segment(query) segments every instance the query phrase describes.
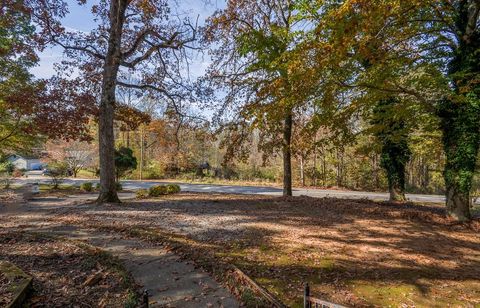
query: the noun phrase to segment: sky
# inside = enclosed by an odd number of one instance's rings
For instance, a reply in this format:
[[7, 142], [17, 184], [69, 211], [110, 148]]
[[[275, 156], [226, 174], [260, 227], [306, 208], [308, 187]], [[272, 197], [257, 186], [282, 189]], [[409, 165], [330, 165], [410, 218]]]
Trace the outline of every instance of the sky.
[[[202, 25], [207, 17], [211, 15], [215, 10], [225, 7], [225, 0], [172, 0], [178, 4], [176, 8], [172, 4], [172, 10], [185, 14], [194, 20], [198, 17], [199, 25]], [[78, 6], [77, 0], [67, 0], [70, 12], [63, 20], [63, 25], [70, 30], [76, 30], [88, 32], [95, 27], [92, 15], [89, 10], [91, 5]], [[49, 78], [55, 74], [54, 65], [62, 60], [63, 56], [63, 50], [59, 47], [49, 47], [39, 54], [40, 58], [39, 65], [35, 67], [31, 70], [35, 77], [40, 78]], [[200, 55], [193, 59], [190, 68], [190, 75], [193, 78], [203, 75], [210, 62], [208, 56], [206, 55]], [[93, 1], [87, 1], [88, 4]]]

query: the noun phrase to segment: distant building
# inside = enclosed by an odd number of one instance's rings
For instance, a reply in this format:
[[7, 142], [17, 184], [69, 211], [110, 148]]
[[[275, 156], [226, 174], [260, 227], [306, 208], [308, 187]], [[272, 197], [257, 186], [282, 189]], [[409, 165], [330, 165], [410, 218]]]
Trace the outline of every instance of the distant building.
[[8, 157], [8, 161], [10, 161], [17, 169], [34, 170], [42, 170], [42, 164], [40, 160], [40, 158], [32, 156], [13, 154]]

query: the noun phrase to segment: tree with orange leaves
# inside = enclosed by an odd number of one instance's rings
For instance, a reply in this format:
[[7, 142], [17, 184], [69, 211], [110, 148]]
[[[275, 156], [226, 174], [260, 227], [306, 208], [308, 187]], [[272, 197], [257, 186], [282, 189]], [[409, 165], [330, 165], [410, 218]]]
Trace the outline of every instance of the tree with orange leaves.
[[[114, 117], [116, 106], [116, 92], [117, 86], [138, 90], [139, 95], [150, 92], [168, 100], [175, 101], [181, 94], [183, 87], [179, 77], [182, 68], [180, 59], [186, 59], [185, 51], [195, 42], [196, 27], [186, 20], [178, 22], [170, 18], [171, 12], [168, 2], [163, 0], [120, 0], [102, 1], [91, 4], [91, 11], [99, 25], [89, 33], [77, 31], [69, 32], [61, 25], [61, 20], [68, 12], [68, 4], [61, 0], [53, 1], [27, 1], [31, 9], [35, 22], [43, 29], [39, 34], [48, 42], [63, 47], [66, 53], [72, 61], [64, 64], [78, 68], [85, 80], [91, 82], [93, 88], [100, 90], [99, 125], [100, 179], [101, 189], [97, 202], [119, 202], [116, 191], [114, 157], [115, 152], [114, 141]], [[136, 74], [136, 79], [131, 83], [121, 76], [126, 71]], [[77, 1], [79, 5], [88, 5], [88, 0]]]

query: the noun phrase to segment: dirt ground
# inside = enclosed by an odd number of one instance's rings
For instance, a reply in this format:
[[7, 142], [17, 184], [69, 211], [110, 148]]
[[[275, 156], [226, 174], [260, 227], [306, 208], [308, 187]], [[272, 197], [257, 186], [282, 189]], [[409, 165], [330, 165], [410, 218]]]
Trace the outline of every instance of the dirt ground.
[[[26, 305], [30, 307], [120, 307], [127, 303], [134, 307], [137, 297], [133, 290], [129, 277], [115, 261], [104, 254], [86, 247], [60, 239], [29, 233], [0, 231], [0, 260], [8, 260], [33, 277], [33, 290], [32, 295], [28, 297]], [[0, 306], [7, 305], [11, 299], [11, 294], [7, 294], [8, 288], [0, 288], [6, 294], [0, 294]]]
[[[351, 200], [327, 198], [321, 199], [302, 197], [285, 198], [258, 196], [184, 193], [152, 200], [141, 200], [115, 205], [86, 205], [44, 210], [50, 213], [49, 218], [67, 224], [86, 224], [99, 227], [131, 230], [135, 228], [170, 232], [185, 235], [215, 257], [236, 265], [273, 294], [290, 306], [302, 306], [303, 283], [309, 282], [314, 296], [337, 303], [357, 307], [387, 306], [396, 307], [480, 307], [480, 223], [478, 219], [469, 224], [453, 224], [444, 217], [443, 210], [435, 207], [381, 203], [364, 200]], [[18, 215], [0, 222], [7, 227], [25, 225], [46, 217], [32, 217], [28, 215]]]

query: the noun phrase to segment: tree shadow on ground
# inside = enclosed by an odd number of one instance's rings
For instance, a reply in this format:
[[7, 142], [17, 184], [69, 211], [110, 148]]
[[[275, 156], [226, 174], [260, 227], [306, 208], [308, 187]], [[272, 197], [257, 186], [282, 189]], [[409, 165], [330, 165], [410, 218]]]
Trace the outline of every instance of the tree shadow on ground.
[[[406, 290], [425, 297], [429, 305], [439, 297], [453, 295], [480, 301], [480, 285], [470, 283], [480, 278], [480, 222], [478, 218], [469, 224], [455, 224], [448, 220], [443, 209], [436, 207], [345, 199], [298, 197], [290, 198], [255, 196], [212, 194], [183, 194], [159, 199], [127, 202], [122, 204], [86, 205], [70, 208], [54, 218], [65, 221], [85, 221], [95, 225], [164, 230], [185, 235], [197, 242], [213, 244], [209, 251], [236, 264], [267, 287], [280, 290], [282, 299], [297, 298], [301, 293], [301, 286], [304, 281], [311, 281], [315, 292], [342, 303], [356, 305], [376, 304], [373, 299], [361, 299], [351, 284], [370, 286], [379, 290], [384, 286], [393, 287], [401, 285], [413, 286], [415, 290]], [[48, 215], [48, 208], [43, 214]]]

